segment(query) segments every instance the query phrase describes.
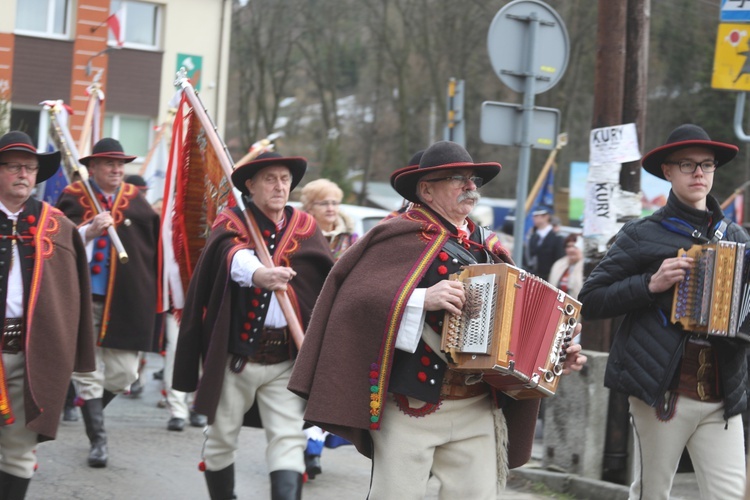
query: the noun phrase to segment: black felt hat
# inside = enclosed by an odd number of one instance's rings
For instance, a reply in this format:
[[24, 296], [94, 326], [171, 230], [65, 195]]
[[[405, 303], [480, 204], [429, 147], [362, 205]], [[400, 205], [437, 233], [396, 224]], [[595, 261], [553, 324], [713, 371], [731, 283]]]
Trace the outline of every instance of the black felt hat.
[[19, 131], [11, 131], [0, 137], [0, 153], [11, 151], [23, 151], [35, 155], [39, 164], [39, 170], [36, 176], [36, 182], [40, 183], [52, 177], [60, 166], [61, 156], [59, 151], [44, 153], [38, 153], [30, 137], [26, 133]]
[[406, 171], [398, 175], [393, 183], [394, 189], [403, 197], [412, 202], [420, 203], [417, 193], [417, 185], [422, 177], [431, 172], [461, 169], [473, 170], [475, 174], [483, 179], [483, 184], [489, 183], [501, 170], [501, 164], [492, 162], [484, 163], [475, 163], [467, 151], [459, 144], [448, 141], [441, 141], [435, 143], [423, 152], [418, 168], [409, 169], [405, 167]]
[[253, 160], [245, 164], [239, 166], [233, 171], [231, 176], [234, 186], [244, 194], [249, 195], [245, 182], [265, 167], [280, 165], [285, 166], [289, 169], [292, 176], [292, 182], [290, 188], [290, 192], [298, 185], [305, 173], [307, 165], [307, 160], [302, 157], [285, 157], [275, 152], [267, 152], [260, 155]]
[[391, 186], [395, 188], [395, 179], [401, 174], [408, 171], [413, 170], [419, 167], [419, 163], [423, 154], [425, 150], [421, 150], [413, 154], [407, 165], [408, 166], [398, 168], [392, 172], [390, 178], [390, 182]]
[[103, 138], [94, 145], [91, 155], [79, 159], [80, 163], [88, 167], [91, 160], [95, 158], [99, 158], [118, 159], [122, 160], [126, 163], [130, 163], [138, 157], [136, 156], [126, 155], [120, 142], [112, 138]]
[[690, 124], [683, 124], [671, 132], [665, 144], [654, 149], [642, 157], [641, 163], [646, 171], [660, 178], [665, 179], [661, 166], [669, 155], [675, 151], [691, 147], [702, 147], [713, 150], [718, 167], [732, 160], [737, 154], [739, 150], [737, 146], [720, 142], [712, 141], [704, 129], [696, 125]]

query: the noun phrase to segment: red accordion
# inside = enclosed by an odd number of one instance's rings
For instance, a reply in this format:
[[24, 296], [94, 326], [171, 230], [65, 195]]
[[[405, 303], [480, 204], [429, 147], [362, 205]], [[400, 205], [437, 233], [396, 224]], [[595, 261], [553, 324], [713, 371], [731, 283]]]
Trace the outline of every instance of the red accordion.
[[447, 354], [450, 368], [460, 372], [481, 374], [483, 381], [516, 399], [528, 399], [554, 396], [562, 372], [566, 345], [572, 337], [579, 318], [581, 303], [543, 280], [516, 267], [506, 264], [476, 264], [464, 267], [461, 272], [449, 278], [463, 282], [466, 295], [466, 302], [460, 316], [446, 313], [442, 334], [441, 350]]

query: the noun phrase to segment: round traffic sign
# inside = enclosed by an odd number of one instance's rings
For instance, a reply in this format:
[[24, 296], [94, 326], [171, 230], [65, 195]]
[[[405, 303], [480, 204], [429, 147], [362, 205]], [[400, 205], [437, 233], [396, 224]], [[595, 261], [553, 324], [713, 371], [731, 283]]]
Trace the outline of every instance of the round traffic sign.
[[[568, 64], [569, 52], [569, 39], [564, 23], [558, 13], [545, 3], [537, 0], [517, 0], [505, 5], [495, 16], [488, 31], [488, 50], [492, 66], [502, 82], [516, 92], [520, 93], [524, 92], [526, 74], [535, 76], [534, 94], [542, 93], [553, 87], [563, 75]], [[529, 51], [529, 40], [532, 22], [537, 24], [533, 52]], [[529, 58], [533, 55], [533, 67], [529, 68]]]

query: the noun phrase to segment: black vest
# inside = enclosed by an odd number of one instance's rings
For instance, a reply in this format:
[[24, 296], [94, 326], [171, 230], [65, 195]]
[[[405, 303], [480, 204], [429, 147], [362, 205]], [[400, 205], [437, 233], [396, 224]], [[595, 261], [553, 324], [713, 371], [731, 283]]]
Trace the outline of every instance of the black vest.
[[23, 302], [25, 312], [34, 265], [34, 245], [33, 238], [36, 233], [42, 203], [31, 197], [26, 203], [23, 210], [20, 214], [16, 226], [16, 236], [13, 235], [13, 222], [9, 220], [4, 212], [0, 211], [0, 299], [5, 319], [5, 312], [10, 270], [13, 259], [12, 245], [14, 238], [18, 245], [24, 293]]
[[[257, 349], [273, 292], [257, 287], [242, 287], [232, 280], [230, 285], [232, 302], [230, 326], [229, 353], [244, 356], [252, 356]], [[278, 243], [286, 229], [286, 225], [279, 232], [275, 224], [269, 219], [252, 203], [247, 203], [248, 207], [251, 211], [257, 223], [269, 253], [273, 257]], [[285, 217], [288, 222], [292, 212], [290, 207], [285, 207]], [[232, 209], [243, 218], [239, 209]]]
[[[389, 383], [389, 392], [408, 396], [423, 401], [434, 404], [439, 402], [440, 391], [447, 366], [421, 338], [414, 354], [396, 348]], [[457, 236], [451, 236], [451, 241], [462, 246], [469, 255], [456, 249], [452, 243], [446, 243], [416, 288], [428, 288], [447, 278], [452, 274], [459, 272], [462, 265], [473, 263], [485, 263], [491, 260], [483, 245], [482, 229], [476, 226], [469, 239], [476, 244], [463, 243], [459, 244]], [[427, 312], [425, 320], [437, 334], [441, 334], [445, 310]], [[458, 234], [455, 227], [440, 217], [444, 227], [454, 235]]]

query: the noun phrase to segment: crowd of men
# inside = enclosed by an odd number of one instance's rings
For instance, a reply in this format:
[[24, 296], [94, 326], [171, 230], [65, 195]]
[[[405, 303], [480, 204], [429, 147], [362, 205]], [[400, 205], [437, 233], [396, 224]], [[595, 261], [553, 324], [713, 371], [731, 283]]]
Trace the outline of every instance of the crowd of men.
[[[211, 499], [235, 499], [235, 455], [242, 426], [263, 426], [268, 441], [265, 451], [273, 500], [301, 499], [305, 474], [306, 424], [344, 437], [373, 462], [369, 499], [423, 498], [430, 476], [439, 479], [441, 498], [497, 499], [511, 470], [529, 461], [540, 399], [515, 399], [481, 379], [455, 370], [439, 344], [445, 314], [460, 315], [468, 299], [462, 284], [448, 278], [463, 266], [481, 263], [514, 263], [495, 233], [477, 225], [469, 216], [480, 197], [477, 190], [501, 174], [500, 163], [475, 162], [463, 146], [443, 140], [426, 148], [413, 165], [393, 171], [390, 184], [408, 203], [336, 256], [313, 216], [288, 205], [290, 193], [300, 184], [307, 169], [306, 159], [267, 152], [233, 170], [231, 182], [242, 195], [240, 206], [224, 209], [217, 217], [192, 275], [180, 319], [171, 379], [173, 390], [194, 394], [193, 409], [207, 418], [200, 464]], [[55, 208], [32, 197], [35, 184], [53, 175], [59, 163], [59, 153], [38, 153], [27, 134], [11, 132], [0, 138], [0, 291], [5, 297], [0, 396], [0, 499], [23, 499], [34, 470], [36, 442], [54, 438], [71, 378], [79, 395], [90, 447], [88, 464], [104, 468], [109, 460], [103, 409], [138, 378], [139, 353], [157, 350], [161, 329], [155, 309], [159, 218], [134, 185], [123, 182], [125, 164], [134, 160], [115, 139], [102, 139], [82, 161], [91, 178], [68, 185]], [[674, 257], [689, 240], [750, 240], [742, 228], [725, 220], [710, 192], [713, 172], [733, 158], [738, 148], [711, 140], [699, 126], [682, 126], [661, 146], [644, 157], [644, 167], [673, 183], [669, 204], [652, 218], [627, 224], [580, 294], [586, 316], [627, 315], [616, 337], [605, 384], [629, 395], [638, 451], [631, 498], [668, 498], [679, 452], [686, 445], [694, 457], [699, 485], [707, 498], [742, 498], [745, 479], [740, 414], [747, 407], [745, 351], [735, 341], [688, 334], [663, 319], [669, 290], [684, 278], [691, 259]], [[550, 210], [537, 208], [528, 264], [538, 273], [550, 273], [545, 251], [560, 258], [565, 247], [544, 244], [552, 233]], [[564, 373], [580, 370], [586, 362], [580, 345], [565, 339]], [[692, 229], [670, 239], [659, 234], [664, 219], [679, 219]]]

